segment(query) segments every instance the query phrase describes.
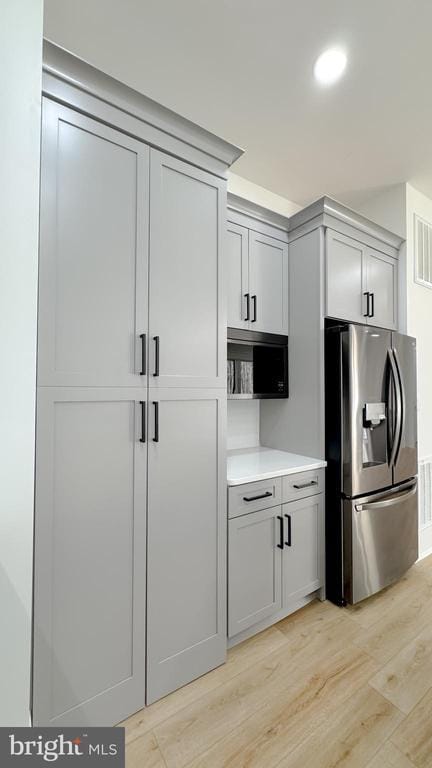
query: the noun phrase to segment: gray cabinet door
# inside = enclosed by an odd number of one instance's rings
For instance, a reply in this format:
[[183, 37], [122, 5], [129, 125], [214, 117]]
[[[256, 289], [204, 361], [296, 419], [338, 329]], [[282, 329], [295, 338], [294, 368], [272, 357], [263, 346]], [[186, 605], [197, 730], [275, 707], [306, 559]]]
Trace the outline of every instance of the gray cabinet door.
[[249, 230], [249, 288], [251, 296], [251, 319], [250, 326], [251, 330], [279, 334], [288, 334], [288, 245], [274, 238]]
[[371, 300], [372, 304], [371, 309], [373, 316], [368, 320], [369, 324], [390, 329], [396, 329], [398, 324], [397, 307], [398, 283], [398, 262], [393, 258], [368, 247], [365, 254], [365, 266], [366, 290], [372, 294]]
[[38, 380], [39, 385], [142, 386], [146, 384], [145, 377], [140, 375], [143, 364], [140, 334], [147, 332], [148, 174], [149, 149], [145, 145], [57, 103], [44, 98], [42, 138], [39, 315]]
[[281, 573], [282, 551], [279, 546], [280, 542], [280, 524], [281, 506], [255, 512], [229, 520], [228, 541], [228, 571], [229, 575], [228, 592], [228, 636], [232, 637], [240, 632], [277, 613], [282, 608], [282, 592]]
[[[226, 231], [226, 189], [224, 181], [165, 154], [152, 149], [151, 158], [150, 257], [149, 326], [151, 350], [150, 355], [150, 387], [226, 387], [226, 328], [224, 258]], [[159, 366], [155, 360], [157, 342], [159, 346]]]
[[323, 584], [323, 562], [324, 540], [323, 511], [323, 494], [281, 505], [284, 518], [287, 544], [284, 549], [282, 567], [283, 605], [284, 609], [291, 603], [305, 596], [318, 589]]
[[248, 255], [248, 229], [228, 221], [227, 230], [227, 244], [226, 265], [228, 302], [227, 313], [227, 327], [246, 329], [250, 327], [248, 316], [248, 307], [250, 313], [249, 278]]
[[147, 669], [147, 704], [154, 701], [224, 662], [226, 654], [226, 476], [225, 441], [226, 397], [220, 390], [184, 390], [171, 388], [152, 392], [149, 404], [148, 515]]
[[363, 264], [365, 248], [360, 242], [327, 228], [326, 235], [326, 277], [327, 299], [326, 312], [327, 316], [349, 321], [362, 323], [366, 323], [367, 302], [363, 292], [368, 289], [364, 287]]
[[78, 726], [113, 725], [145, 705], [145, 574], [146, 550], [146, 467], [147, 445], [141, 442], [141, 389], [44, 387], [38, 393], [35, 543], [34, 644], [33, 721], [35, 725]]

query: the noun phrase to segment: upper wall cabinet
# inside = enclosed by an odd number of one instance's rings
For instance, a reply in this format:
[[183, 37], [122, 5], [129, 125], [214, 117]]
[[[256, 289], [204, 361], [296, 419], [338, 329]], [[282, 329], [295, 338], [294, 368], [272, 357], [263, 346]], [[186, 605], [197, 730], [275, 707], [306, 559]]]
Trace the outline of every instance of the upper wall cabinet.
[[398, 291], [397, 274], [397, 260], [349, 236], [344, 235], [331, 229], [326, 230], [326, 256], [327, 316], [354, 322], [365, 323], [391, 329], [397, 329], [397, 295]]
[[[228, 327], [285, 335], [288, 333], [288, 249], [286, 232], [268, 223], [264, 219], [260, 221], [241, 211], [228, 209], [227, 240], [227, 261]], [[256, 207], [244, 202], [246, 211]], [[260, 209], [263, 216], [270, 213]]]

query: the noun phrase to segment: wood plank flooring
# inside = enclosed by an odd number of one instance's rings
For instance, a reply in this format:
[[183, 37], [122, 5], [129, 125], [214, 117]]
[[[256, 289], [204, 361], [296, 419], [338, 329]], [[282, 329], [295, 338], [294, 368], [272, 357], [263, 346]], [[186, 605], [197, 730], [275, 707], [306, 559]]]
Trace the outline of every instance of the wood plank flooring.
[[229, 651], [227, 663], [133, 716], [123, 723], [126, 729], [126, 768], [432, 768], [432, 556], [415, 565], [400, 582], [357, 606], [341, 610], [330, 603], [315, 602], [272, 627]]

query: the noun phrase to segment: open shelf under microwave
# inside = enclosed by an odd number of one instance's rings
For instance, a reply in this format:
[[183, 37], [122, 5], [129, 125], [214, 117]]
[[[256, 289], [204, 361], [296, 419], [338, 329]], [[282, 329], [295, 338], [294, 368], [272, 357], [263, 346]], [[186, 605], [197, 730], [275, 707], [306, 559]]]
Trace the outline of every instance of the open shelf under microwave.
[[255, 399], [288, 398], [288, 336], [263, 333], [252, 331], [228, 328], [227, 359], [227, 395], [229, 399]]

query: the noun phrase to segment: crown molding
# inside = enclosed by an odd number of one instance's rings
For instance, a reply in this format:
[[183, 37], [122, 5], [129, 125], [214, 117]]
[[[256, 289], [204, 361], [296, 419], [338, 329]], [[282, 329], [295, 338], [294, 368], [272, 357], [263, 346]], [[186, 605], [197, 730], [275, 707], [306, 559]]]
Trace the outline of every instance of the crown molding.
[[[185, 152], [180, 149], [181, 145], [189, 150], [189, 155], [196, 153], [195, 163], [201, 167], [206, 167], [224, 177], [227, 168], [243, 154], [243, 150], [231, 143], [226, 141], [105, 73], [61, 47], [44, 38], [43, 47], [43, 94], [47, 96], [111, 124], [153, 145], [179, 156], [185, 156]], [[115, 110], [122, 115], [119, 126], [119, 116], [115, 117]]]

